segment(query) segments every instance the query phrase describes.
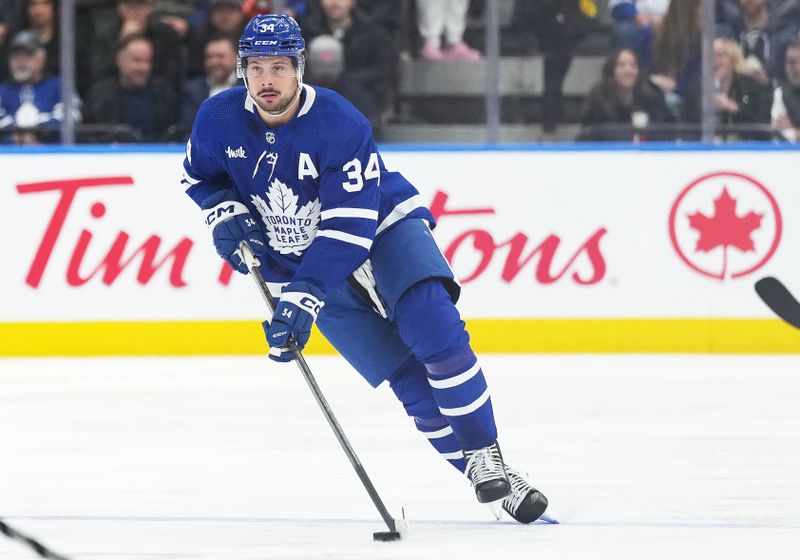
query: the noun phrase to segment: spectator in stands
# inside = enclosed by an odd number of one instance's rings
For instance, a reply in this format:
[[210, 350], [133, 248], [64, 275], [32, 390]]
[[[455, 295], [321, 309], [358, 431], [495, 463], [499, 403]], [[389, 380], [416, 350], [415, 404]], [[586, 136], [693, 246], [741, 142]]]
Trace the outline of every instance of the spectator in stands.
[[242, 33], [247, 20], [242, 10], [241, 0], [210, 0], [207, 20], [199, 27], [193, 30], [189, 42], [188, 72], [190, 76], [202, 75], [204, 68], [203, 62], [204, 58], [205, 45], [212, 39], [227, 38], [233, 41], [238, 45], [238, 40]]
[[641, 28], [648, 27], [656, 28], [660, 26], [664, 16], [669, 6], [670, 0], [609, 0], [608, 8], [613, 20], [612, 27], [612, 45], [617, 48], [634, 46]]
[[650, 79], [664, 92], [668, 107], [675, 117], [680, 118], [685, 96], [699, 89], [702, 63], [701, 54], [702, 5], [700, 0], [672, 0], [660, 27], [656, 29], [649, 27], [643, 28], [636, 45], [642, 71], [651, 75]]
[[794, 142], [800, 141], [800, 35], [791, 41], [785, 51], [784, 63], [786, 78], [778, 80], [778, 86], [775, 91], [772, 109], [772, 126], [783, 133], [784, 137], [788, 140]]
[[90, 91], [87, 107], [88, 116], [91, 122], [109, 124], [127, 124], [142, 135], [143, 140], [150, 142], [160, 140], [165, 131], [176, 120], [177, 106], [177, 97], [174, 86], [162, 79], [152, 76], [154, 47], [151, 41], [145, 34], [132, 34], [122, 39], [115, 55], [117, 75], [94, 84]]
[[114, 75], [117, 58], [117, 46], [131, 36], [144, 35], [149, 41], [154, 51], [152, 62], [152, 71], [153, 75], [168, 82], [177, 88], [184, 74], [184, 47], [178, 34], [171, 25], [163, 22], [154, 15], [154, 0], [116, 0], [116, 14], [107, 21], [104, 27], [95, 29], [92, 47], [92, 83]]
[[318, 35], [307, 44], [307, 56], [305, 82], [335, 90], [349, 101], [370, 120], [376, 139], [380, 139], [381, 125], [379, 102], [372, 92], [353, 80], [349, 80], [344, 73], [344, 48], [341, 41], [330, 35]]
[[33, 32], [46, 51], [47, 57], [47, 66], [45, 70], [47, 74], [59, 74], [59, 45], [58, 6], [57, 0], [19, 0], [19, 12], [15, 22], [8, 29], [9, 35], [14, 36], [25, 29]]
[[9, 28], [13, 29], [19, 17], [19, 0], [0, 0], [0, 82], [5, 81], [8, 77], [8, 68], [6, 62], [8, 58], [7, 45], [10, 35]]
[[[276, 3], [274, 0], [244, 0], [242, 7], [246, 21], [259, 14], [275, 13]], [[284, 0], [282, 4], [281, 13], [285, 13], [298, 20], [302, 19], [306, 14], [308, 8], [308, 4], [307, 0]]]
[[360, 2], [359, 8], [363, 11], [375, 22], [394, 34], [410, 22], [405, 21], [407, 14], [399, 8], [397, 0], [369, 0]]
[[190, 21], [196, 9], [196, 2], [193, 0], [155, 0], [154, 12], [154, 17], [160, 21], [169, 25], [175, 31], [182, 41], [187, 41], [191, 26]]
[[[0, 85], [0, 129], [15, 129], [12, 138], [13, 143], [28, 144], [37, 143], [41, 140], [57, 141], [56, 132], [63, 118], [63, 105], [61, 101], [61, 83], [59, 78], [48, 74], [46, 70], [46, 50], [33, 31], [26, 30], [14, 36], [9, 45], [9, 66], [12, 80]], [[80, 121], [80, 113], [76, 111], [75, 119]]]
[[384, 112], [390, 107], [396, 82], [398, 57], [396, 50], [386, 31], [377, 25], [362, 11], [354, 6], [354, 0], [320, 0], [318, 10], [309, 14], [303, 27], [305, 38], [307, 42], [319, 35], [329, 34], [341, 41], [344, 47], [344, 78], [371, 92], [379, 102], [380, 111]]
[[739, 43], [750, 68], [749, 73], [764, 83], [776, 77], [783, 77], [782, 57], [788, 42], [800, 31], [800, 0], [723, 0], [722, 14], [725, 19], [718, 23], [718, 36], [730, 38]]
[[9, 25], [13, 25], [15, 16], [17, 16], [19, 0], [0, 0], [0, 49], [5, 45], [5, 41], [8, 35]]
[[[469, 0], [417, 0], [416, 5], [419, 31], [424, 41], [420, 54], [421, 58], [431, 61], [452, 60], [480, 60], [481, 54], [476, 50], [470, 47], [464, 42], [463, 37], [466, 27], [467, 11], [469, 7]], [[447, 47], [443, 50], [442, 43], [443, 36]]]
[[604, 63], [601, 80], [590, 91], [583, 111], [582, 122], [583, 126], [611, 123], [617, 123], [642, 128], [649, 124], [669, 121], [669, 113], [665, 104], [662, 92], [640, 71], [638, 60], [634, 51], [628, 48], [623, 48], [611, 54]]
[[[737, 43], [731, 39], [719, 38], [714, 41], [714, 76], [717, 93], [714, 100], [719, 122], [726, 125], [741, 124], [771, 124], [772, 91], [770, 87], [747, 75], [747, 69], [741, 49]], [[686, 98], [686, 117], [692, 122], [699, 122], [701, 118], [701, 97], [699, 88]], [[756, 132], [739, 134], [741, 138], [764, 139], [763, 133]]]
[[718, 113], [720, 122], [729, 124], [742, 123], [769, 124], [771, 119], [772, 91], [770, 87], [746, 75], [747, 68], [742, 50], [736, 42], [729, 39], [719, 38], [714, 41], [714, 74], [715, 82], [718, 92], [715, 98], [715, 107]]
[[180, 116], [180, 126], [182, 132], [190, 132], [196, 113], [203, 101], [210, 97], [235, 85], [243, 85], [236, 75], [237, 46], [230, 38], [217, 38], [209, 41], [206, 45], [204, 55], [204, 75], [192, 78], [185, 82], [182, 89]]
[[527, 22], [538, 39], [539, 49], [544, 53], [544, 89], [542, 97], [542, 139], [546, 141], [554, 140], [557, 127], [562, 118], [564, 101], [563, 84], [574, 56], [577, 44], [592, 30], [598, 9], [594, 3], [581, 0], [538, 0], [529, 2], [516, 2], [514, 9], [514, 18], [520, 22]]

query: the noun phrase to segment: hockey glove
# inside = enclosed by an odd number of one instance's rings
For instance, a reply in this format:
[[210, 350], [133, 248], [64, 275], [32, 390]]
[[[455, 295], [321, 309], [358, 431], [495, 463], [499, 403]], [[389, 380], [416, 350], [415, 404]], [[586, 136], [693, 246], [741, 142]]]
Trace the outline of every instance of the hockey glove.
[[296, 343], [297, 350], [302, 350], [309, 340], [312, 326], [319, 312], [324, 304], [322, 300], [325, 295], [318, 289], [306, 282], [293, 282], [283, 288], [281, 298], [277, 305], [271, 322], [264, 321], [262, 325], [270, 348], [269, 355], [270, 359], [280, 362], [287, 362], [295, 359], [289, 347], [290, 338]]
[[247, 274], [248, 270], [242, 259], [239, 249], [241, 242], [246, 241], [256, 256], [265, 254], [267, 249], [265, 237], [256, 220], [243, 203], [236, 200], [236, 194], [231, 190], [225, 190], [216, 193], [204, 201], [202, 207], [205, 212], [205, 221], [212, 233], [214, 244], [219, 255], [240, 273]]

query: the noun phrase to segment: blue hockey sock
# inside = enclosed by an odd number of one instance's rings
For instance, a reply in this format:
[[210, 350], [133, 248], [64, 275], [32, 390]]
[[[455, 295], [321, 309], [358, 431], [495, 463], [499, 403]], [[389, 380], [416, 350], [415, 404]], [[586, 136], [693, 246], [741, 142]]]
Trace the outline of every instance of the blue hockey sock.
[[440, 455], [463, 474], [466, 468], [466, 464], [461, 446], [455, 436], [452, 428], [444, 417], [438, 416], [437, 418], [429, 419], [415, 418], [415, 424], [418, 430], [427, 438], [429, 442]]
[[469, 337], [458, 311], [439, 280], [430, 279], [413, 286], [402, 295], [395, 308], [395, 319], [402, 339], [409, 347], [419, 361], [425, 364], [432, 395], [439, 409], [440, 414], [446, 418], [463, 450], [479, 449], [490, 445], [496, 441], [497, 434], [488, 387], [482, 371], [469, 345]]
[[425, 366], [411, 356], [395, 373], [390, 379], [390, 387], [403, 405], [407, 414], [414, 419], [415, 427], [427, 438], [429, 442], [440, 455], [462, 473], [465, 469], [465, 463], [462, 450], [448, 422], [439, 412], [438, 406], [431, 393], [432, 389], [429, 385]]
[[472, 450], [489, 446], [497, 440], [497, 433], [489, 391], [485, 378], [476, 357], [470, 348], [466, 347], [453, 357], [434, 363], [427, 363], [428, 379], [432, 389], [432, 394], [438, 405], [440, 413], [446, 418], [463, 450]]

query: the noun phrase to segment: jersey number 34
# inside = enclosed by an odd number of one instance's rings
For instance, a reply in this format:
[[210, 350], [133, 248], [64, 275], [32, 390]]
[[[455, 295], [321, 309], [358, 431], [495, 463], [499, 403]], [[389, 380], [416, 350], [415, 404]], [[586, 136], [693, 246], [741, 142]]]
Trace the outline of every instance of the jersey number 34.
[[349, 161], [343, 166], [342, 171], [347, 173], [348, 181], [342, 183], [342, 187], [349, 192], [355, 192], [359, 191], [363, 188], [365, 180], [378, 179], [378, 187], [380, 183], [380, 171], [377, 153], [374, 152], [370, 154], [366, 167], [362, 172], [362, 164], [358, 158]]

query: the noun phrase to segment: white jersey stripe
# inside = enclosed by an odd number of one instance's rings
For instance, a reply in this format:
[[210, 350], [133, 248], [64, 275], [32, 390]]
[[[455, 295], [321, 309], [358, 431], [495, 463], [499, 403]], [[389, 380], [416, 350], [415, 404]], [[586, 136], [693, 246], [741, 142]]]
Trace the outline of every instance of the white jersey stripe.
[[445, 437], [453, 433], [452, 427], [449, 425], [439, 430], [431, 432], [422, 432], [427, 439], [437, 439]]
[[377, 227], [376, 235], [380, 233], [407, 215], [415, 209], [423, 207], [422, 201], [422, 197], [420, 194], [416, 194], [395, 206], [395, 207]]
[[319, 230], [317, 233], [317, 237], [326, 237], [352, 244], [364, 247], [365, 249], [370, 250], [373, 240], [368, 238], [354, 235], [336, 230]]
[[436, 389], [445, 389], [455, 387], [464, 383], [465, 383], [474, 377], [481, 369], [479, 363], [477, 363], [467, 371], [449, 378], [436, 380], [437, 379], [429, 379], [430, 386]]
[[378, 212], [374, 210], [359, 208], [342, 207], [322, 211], [320, 214], [321, 221], [334, 218], [360, 218], [373, 220], [377, 221], [378, 217]]
[[298, 112], [297, 117], [300, 117], [308, 113], [312, 107], [315, 101], [316, 96], [316, 92], [310, 85], [302, 84], [306, 94], [305, 102]]
[[444, 459], [449, 460], [453, 460], [464, 459], [464, 455], [462, 450], [457, 452], [445, 453], [441, 453], [441, 455]]
[[471, 403], [463, 407], [451, 408], [440, 408], [440, 412], [445, 416], [463, 416], [472, 413], [488, 401], [490, 395], [488, 387], [481, 396]]

